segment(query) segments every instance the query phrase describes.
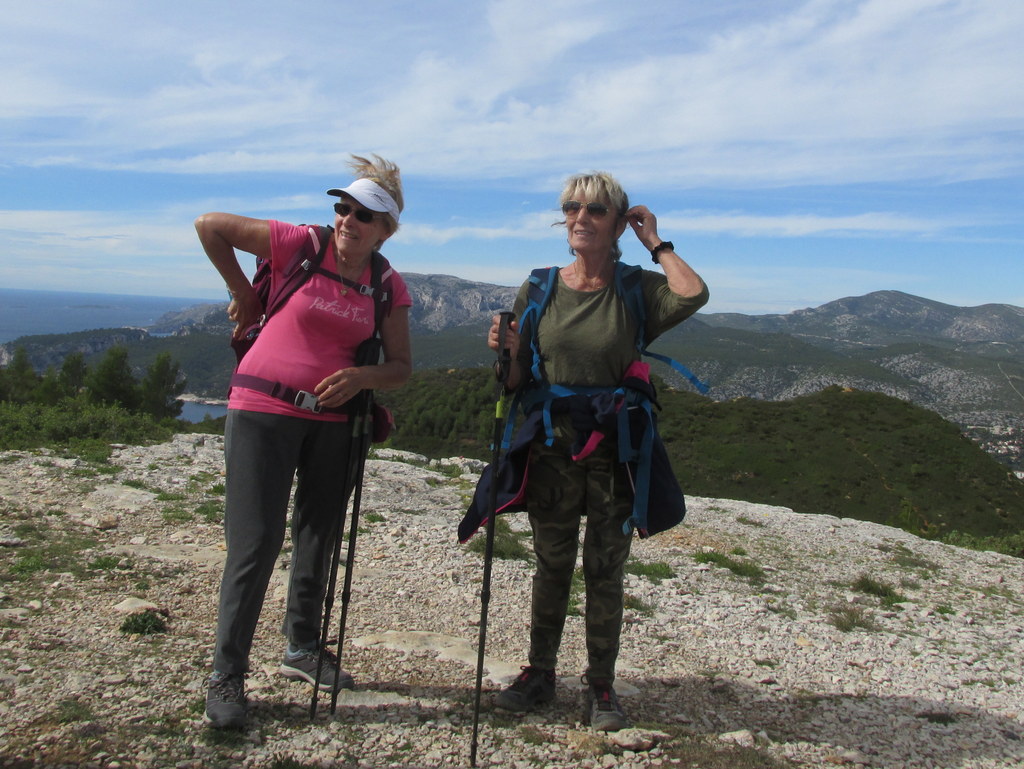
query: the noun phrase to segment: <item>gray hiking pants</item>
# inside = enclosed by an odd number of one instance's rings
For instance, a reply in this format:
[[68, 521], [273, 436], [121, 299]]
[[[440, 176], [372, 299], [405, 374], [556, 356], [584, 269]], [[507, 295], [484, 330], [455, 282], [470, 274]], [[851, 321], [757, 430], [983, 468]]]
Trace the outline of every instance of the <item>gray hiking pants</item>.
[[233, 674], [249, 671], [249, 654], [268, 586], [284, 541], [289, 497], [295, 479], [295, 502], [291, 525], [292, 552], [287, 603], [283, 631], [289, 642], [300, 648], [316, 649], [319, 642], [322, 612], [334, 539], [346, 502], [344, 498], [350, 446], [350, 430], [348, 422], [328, 422], [239, 410], [228, 410], [225, 432], [226, 485], [225, 533], [227, 553], [221, 585], [214, 662], [216, 671]]

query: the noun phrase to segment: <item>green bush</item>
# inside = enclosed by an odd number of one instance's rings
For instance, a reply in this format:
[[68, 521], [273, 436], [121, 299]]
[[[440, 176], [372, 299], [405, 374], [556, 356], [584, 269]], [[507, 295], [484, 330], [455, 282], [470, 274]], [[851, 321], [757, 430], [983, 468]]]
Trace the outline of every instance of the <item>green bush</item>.
[[647, 563], [631, 559], [625, 566], [626, 573], [644, 577], [656, 584], [660, 584], [662, 580], [672, 578], [676, 575], [670, 565], [664, 562], [659, 562]]
[[875, 579], [866, 574], [861, 574], [852, 585], [852, 588], [860, 592], [880, 598], [883, 604], [887, 606], [891, 606], [900, 603], [904, 602], [908, 599], [899, 593], [892, 585]]
[[[529, 533], [519, 534], [513, 532], [506, 521], [498, 517], [495, 522], [495, 533], [493, 545], [493, 558], [507, 560], [532, 560], [532, 550], [523, 543], [523, 539], [528, 537]], [[486, 528], [482, 528], [469, 543], [469, 551], [484, 556], [486, 548]]]
[[857, 629], [873, 631], [878, 630], [878, 626], [863, 608], [855, 605], [846, 605], [835, 608], [830, 614], [829, 622], [841, 632], [850, 632]]
[[695, 562], [703, 564], [713, 564], [727, 569], [737, 576], [743, 577], [755, 582], [762, 582], [765, 576], [764, 571], [757, 565], [749, 561], [738, 561], [724, 554], [713, 551], [699, 552], [694, 555]]
[[[130, 412], [122, 407], [91, 403], [83, 395], [64, 399], [55, 406], [27, 403], [0, 402], [0, 450], [52, 447], [66, 448], [76, 454], [79, 450], [96, 455], [96, 444], [107, 445], [114, 443], [137, 444], [169, 439], [173, 434], [173, 429], [146, 416]], [[109, 454], [109, 449], [99, 451], [99, 455]]]
[[144, 611], [129, 615], [122, 623], [119, 630], [124, 634], [147, 635], [167, 632], [167, 627], [166, 622], [162, 616], [156, 612], [151, 610]]

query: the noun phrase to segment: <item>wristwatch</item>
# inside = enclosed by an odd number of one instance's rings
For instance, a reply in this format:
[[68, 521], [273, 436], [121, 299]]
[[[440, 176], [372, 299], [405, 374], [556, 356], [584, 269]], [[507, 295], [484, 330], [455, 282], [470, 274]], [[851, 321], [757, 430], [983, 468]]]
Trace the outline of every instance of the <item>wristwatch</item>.
[[674, 251], [674, 244], [670, 241], [663, 241], [652, 249], [651, 250], [652, 260], [656, 265], [658, 262], [658, 253], [663, 250]]

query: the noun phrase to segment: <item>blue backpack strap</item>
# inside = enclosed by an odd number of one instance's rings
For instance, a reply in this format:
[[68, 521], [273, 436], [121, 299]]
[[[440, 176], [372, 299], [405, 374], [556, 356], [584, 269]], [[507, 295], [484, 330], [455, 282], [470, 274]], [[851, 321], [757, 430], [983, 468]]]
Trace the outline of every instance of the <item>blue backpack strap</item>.
[[643, 351], [646, 346], [646, 308], [642, 288], [642, 268], [635, 265], [627, 265], [618, 260], [615, 264], [614, 278], [617, 295], [623, 300], [637, 324], [637, 329], [635, 343], [638, 350]]
[[537, 329], [541, 316], [550, 300], [557, 278], [559, 267], [553, 266], [533, 269], [528, 281], [527, 295], [528, 301], [520, 319], [520, 335], [528, 342], [532, 354], [531, 375], [534, 386], [520, 389], [512, 400], [507, 417], [505, 431], [502, 441], [502, 449], [508, 449], [512, 440], [514, 426], [520, 410], [529, 411], [539, 403], [545, 402], [545, 427], [548, 437], [548, 446], [553, 440], [550, 416], [550, 396], [541, 367], [541, 359], [537, 338]]
[[528, 334], [528, 339], [533, 357], [531, 371], [534, 381], [539, 383], [545, 381], [541, 367], [541, 359], [538, 340], [538, 327], [540, 319], [547, 307], [557, 281], [559, 267], [553, 266], [546, 268], [539, 268], [532, 271], [529, 280], [527, 306], [520, 321], [520, 329]]
[[644, 349], [641, 354], [654, 358], [667, 364], [690, 381], [697, 390], [702, 394], [706, 394], [710, 391], [710, 386], [701, 380], [688, 368], [674, 359], [667, 356]]
[[[618, 414], [618, 431], [619, 461], [624, 464], [632, 463], [636, 473], [633, 478], [634, 490], [634, 498], [631, 516], [623, 523], [622, 530], [624, 534], [629, 535], [635, 530], [646, 536], [648, 507], [650, 494], [652, 465], [652, 450], [655, 432], [652, 404], [648, 397], [634, 390], [625, 389], [625, 400]], [[636, 409], [641, 409], [643, 413], [643, 429], [637, 446], [633, 445], [633, 434], [630, 423], [630, 412]]]
[[545, 443], [550, 447], [553, 443], [554, 438], [551, 414], [551, 402], [559, 398], [573, 395], [580, 391], [559, 385], [550, 386], [546, 385], [530, 387], [525, 391], [518, 391], [509, 410], [502, 442], [502, 449], [509, 448], [513, 434], [513, 427], [520, 410], [527, 414], [537, 408], [542, 408], [542, 422], [544, 426], [546, 438]]
[[642, 270], [639, 266], [627, 265], [617, 262], [615, 273], [616, 289], [637, 322], [636, 345], [641, 354], [665, 363], [682, 375], [702, 394], [708, 393], [711, 387], [702, 381], [686, 366], [672, 358], [658, 353], [651, 352], [647, 349], [646, 328], [646, 310], [642, 288]]

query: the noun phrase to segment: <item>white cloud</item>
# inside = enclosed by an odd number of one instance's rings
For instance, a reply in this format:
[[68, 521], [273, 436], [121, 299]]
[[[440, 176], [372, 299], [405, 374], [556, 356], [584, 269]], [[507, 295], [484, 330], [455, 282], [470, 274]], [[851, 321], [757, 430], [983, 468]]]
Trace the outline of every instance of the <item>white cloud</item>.
[[[12, 25], [26, 37], [2, 60], [3, 114], [29, 122], [4, 153], [22, 163], [69, 156], [86, 165], [192, 173], [245, 170], [314, 169], [343, 148], [374, 148], [401, 158], [408, 172], [447, 176], [539, 176], [552, 167], [605, 167], [637, 157], [634, 173], [661, 185], [783, 184], [902, 178], [968, 178], [1019, 171], [1024, 162], [1018, 131], [1024, 119], [1024, 78], [1007, 75], [1024, 71], [1024, 4], [993, 0], [821, 0], [770, 5], [734, 2], [709, 21], [699, 2], [657, 2], [629, 10], [614, 2], [567, 0], [531, 3], [498, 0], [488, 3], [440, 2], [427, 14], [383, 3], [350, 24], [306, 24], [302, 16], [260, 2], [242, 14], [187, 2], [151, 18], [143, 5], [86, 3], [46, 28], [24, 15]], [[74, 132], [30, 130], [56, 114], [65, 116]], [[316, 2], [307, 10], [337, 16], [336, 5]], [[693, 23], [716, 24], [701, 37]]]
[[957, 224], [948, 220], [939, 221], [877, 212], [840, 216], [826, 216], [809, 214], [772, 216], [737, 213], [716, 214], [696, 212], [667, 215], [659, 218], [659, 227], [671, 231], [729, 234], [744, 237], [765, 237], [848, 236], [853, 235], [876, 236], [900, 235], [927, 236], [950, 230]]
[[[596, 167], [612, 171], [632, 193], [653, 199], [663, 232], [728, 247], [731, 236], [793, 252], [804, 238], [831, 239], [838, 249], [870, 239], [869, 249], [928, 241], [1003, 242], [1002, 256], [1021, 241], [1015, 208], [1024, 162], [1024, 3], [1002, 0], [660, 0], [631, 4], [611, 0], [442, 0], [417, 6], [395, 0], [339, 6], [334, 0], [181, 2], [163, 6], [126, 0], [82, 0], [60, 6], [38, 2], [5, 9], [0, 50], [0, 170], [5, 180], [0, 207], [35, 209], [1, 213], [0, 279], [10, 286], [45, 275], [44, 285], [120, 282], [133, 293], [160, 281], [219, 287], [194, 238], [191, 218], [205, 209], [307, 220], [323, 213], [324, 176], [344, 171], [349, 152], [377, 152], [399, 162], [413, 196], [393, 246], [439, 271], [515, 285], [537, 254], [565, 254], [550, 211], [509, 216], [509, 192], [547, 202], [567, 174]], [[55, 211], [45, 181], [67, 174], [90, 197], [77, 204], [97, 211]], [[969, 198], [978, 185], [932, 185], [932, 181], [996, 180], [977, 201]], [[423, 210], [419, 191], [458, 197], [456, 219], [439, 197]], [[791, 300], [793, 288], [780, 284], [771, 289]]]
[[[880, 212], [833, 216], [809, 214], [758, 215], [740, 212], [718, 212], [690, 211], [669, 213], [658, 217], [658, 231], [698, 234], [721, 234], [742, 237], [799, 238], [811, 236], [833, 237], [848, 237], [854, 235], [869, 237], [906, 236], [934, 236], [953, 231], [958, 226], [968, 226], [966, 221], [937, 220]], [[426, 243], [437, 245], [456, 241], [479, 240], [560, 240], [565, 237], [561, 229], [552, 227], [553, 215], [548, 211], [525, 216], [511, 225], [491, 226], [458, 224], [448, 225], [413, 223], [403, 226], [399, 234], [405, 244]], [[628, 231], [623, 237], [630, 239]]]

